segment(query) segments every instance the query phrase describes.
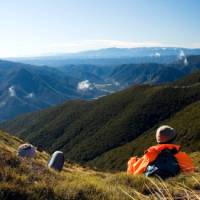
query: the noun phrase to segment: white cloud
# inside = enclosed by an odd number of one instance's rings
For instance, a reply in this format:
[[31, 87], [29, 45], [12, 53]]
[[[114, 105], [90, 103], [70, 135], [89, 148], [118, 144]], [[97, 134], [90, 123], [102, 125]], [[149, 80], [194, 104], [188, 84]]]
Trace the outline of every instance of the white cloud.
[[33, 93], [28, 93], [30, 94], [26, 95], [26, 98], [34, 98], [35, 96], [35, 94]]
[[188, 61], [186, 57], [185, 57], [184, 61], [184, 65], [187, 66], [188, 65]]
[[8, 88], [8, 90], [10, 97], [12, 97], [16, 96], [16, 94], [14, 86], [12, 86]]
[[85, 80], [83, 81], [78, 83], [77, 89], [79, 90], [86, 91], [84, 90], [89, 90], [93, 89], [93, 87], [91, 83], [87, 80]]
[[186, 55], [183, 50], [181, 50], [178, 56], [178, 59], [184, 62], [183, 63], [186, 67], [188, 65], [188, 61]]
[[156, 57], [160, 57], [162, 55], [158, 52], [157, 52], [153, 55]]
[[181, 50], [178, 56], [180, 60], [184, 59], [185, 58], [185, 54], [183, 50]]

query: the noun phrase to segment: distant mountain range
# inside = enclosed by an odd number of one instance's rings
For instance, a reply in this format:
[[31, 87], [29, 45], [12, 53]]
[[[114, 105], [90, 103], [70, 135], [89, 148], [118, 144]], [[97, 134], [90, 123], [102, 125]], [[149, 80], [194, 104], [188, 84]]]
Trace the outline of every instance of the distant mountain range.
[[105, 82], [100, 78], [91, 73], [83, 72], [78, 71], [81, 74], [75, 77], [68, 75], [68, 71], [63, 68], [59, 70], [47, 67], [38, 67], [30, 65], [5, 61], [0, 61], [0, 121], [12, 118], [16, 116], [27, 112], [31, 112], [57, 104], [61, 103], [67, 100], [74, 99], [90, 99], [95, 98], [99, 96], [108, 94], [109, 92], [95, 86], [97, 85], [91, 83], [90, 80], [99, 85], [100, 86]]
[[[36, 66], [32, 65], [0, 60], [0, 121], [11, 119], [21, 114], [36, 111], [54, 105], [62, 103], [67, 100], [80, 99], [88, 99], [86, 100], [96, 99], [101, 97], [126, 88], [132, 85], [141, 84], [158, 84], [169, 83], [191, 73], [196, 70], [200, 69], [200, 56], [186, 56], [185, 53], [181, 52], [178, 58], [171, 63], [145, 63], [146, 59], [143, 63], [141, 58], [141, 63], [134, 64], [110, 65], [74, 64], [66, 64], [56, 68], [45, 66]], [[176, 49], [162, 49], [162, 51], [173, 51]]]
[[200, 55], [200, 49], [189, 49], [185, 48], [167, 47], [148, 47], [144, 48], [111, 48], [95, 50], [87, 51], [76, 53], [70, 53], [36, 57], [22, 58], [10, 58], [9, 60], [21, 62], [36, 65], [46, 65], [55, 67], [64, 65], [69, 64], [81, 64], [104, 65], [108, 66], [113, 65], [128, 64], [139, 63], [169, 63], [185, 56], [196, 55]]
[[186, 55], [199, 55], [200, 53], [200, 49], [189, 49], [185, 48], [165, 47], [142, 47], [140, 48], [111, 48], [96, 50], [88, 51], [77, 53], [62, 55], [63, 57], [74, 58], [72, 57], [79, 58], [112, 58], [135, 57], [146, 57], [150, 56], [151, 57], [170, 56], [182, 56], [183, 54]]
[[129, 157], [134, 154], [140, 155], [144, 149], [155, 142], [155, 129], [161, 124], [169, 124], [176, 128], [178, 135], [177, 139], [178, 143], [182, 144], [183, 148], [189, 151], [200, 151], [199, 140], [200, 128], [199, 124], [200, 108], [200, 73], [196, 72], [191, 75], [171, 84], [155, 85], [153, 86], [149, 85], [133, 86], [124, 90], [97, 100], [89, 101], [78, 100], [74, 101], [68, 101], [61, 105], [38, 112], [19, 117], [12, 121], [1, 123], [0, 128], [27, 140], [40, 147], [52, 152], [59, 149], [64, 151], [66, 158], [78, 162], [88, 163], [96, 167], [107, 169], [125, 169], [125, 165]]

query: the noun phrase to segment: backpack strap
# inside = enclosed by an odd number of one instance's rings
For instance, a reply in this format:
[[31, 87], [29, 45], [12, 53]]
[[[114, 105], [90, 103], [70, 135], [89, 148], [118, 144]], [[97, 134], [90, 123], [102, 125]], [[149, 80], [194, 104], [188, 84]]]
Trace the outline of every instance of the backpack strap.
[[173, 149], [169, 150], [171, 149], [166, 149], [168, 150], [174, 155], [178, 153], [180, 150], [181, 149], [177, 150], [176, 148]]
[[169, 147], [167, 143], [165, 148], [157, 149], [159, 150], [159, 154], [164, 151], [167, 150], [169, 151], [174, 155], [180, 151], [181, 149], [180, 145], [179, 147], [178, 145], [178, 149], [177, 146], [172, 146], [170, 145]]

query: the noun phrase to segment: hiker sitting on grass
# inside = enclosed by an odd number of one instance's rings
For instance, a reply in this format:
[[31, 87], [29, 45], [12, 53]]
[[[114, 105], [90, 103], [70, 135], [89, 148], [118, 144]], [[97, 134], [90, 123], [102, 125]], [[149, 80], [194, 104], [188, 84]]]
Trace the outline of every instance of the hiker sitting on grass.
[[193, 172], [195, 169], [191, 158], [184, 152], [180, 151], [180, 146], [174, 144], [176, 136], [176, 133], [174, 129], [169, 126], [162, 126], [157, 129], [156, 135], [156, 139], [158, 144], [155, 146], [150, 147], [141, 158], [133, 157], [128, 161], [128, 167], [127, 172], [134, 175], [140, 174], [144, 174], [143, 173], [147, 176], [158, 176], [164, 179], [165, 178], [171, 177], [176, 175], [181, 172]]

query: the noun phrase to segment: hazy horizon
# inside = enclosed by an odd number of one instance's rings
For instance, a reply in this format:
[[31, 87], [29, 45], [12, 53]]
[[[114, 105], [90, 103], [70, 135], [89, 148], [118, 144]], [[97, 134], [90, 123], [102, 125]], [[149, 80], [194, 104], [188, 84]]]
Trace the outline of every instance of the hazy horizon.
[[186, 49], [200, 49], [200, 47], [196, 48], [187, 47], [173, 46], [147, 46], [131, 47], [116, 47], [112, 46], [114, 47], [97, 48], [92, 49], [80, 50], [70, 52], [55, 52], [47, 53], [35, 54], [20, 56], [10, 56], [0, 57], [0, 59], [13, 59], [34, 58], [41, 57], [58, 56], [71, 55], [81, 53], [86, 53], [92, 51], [96, 51], [108, 49], [113, 49], [117, 48], [118, 49], [128, 49], [145, 48], [163, 48]]

